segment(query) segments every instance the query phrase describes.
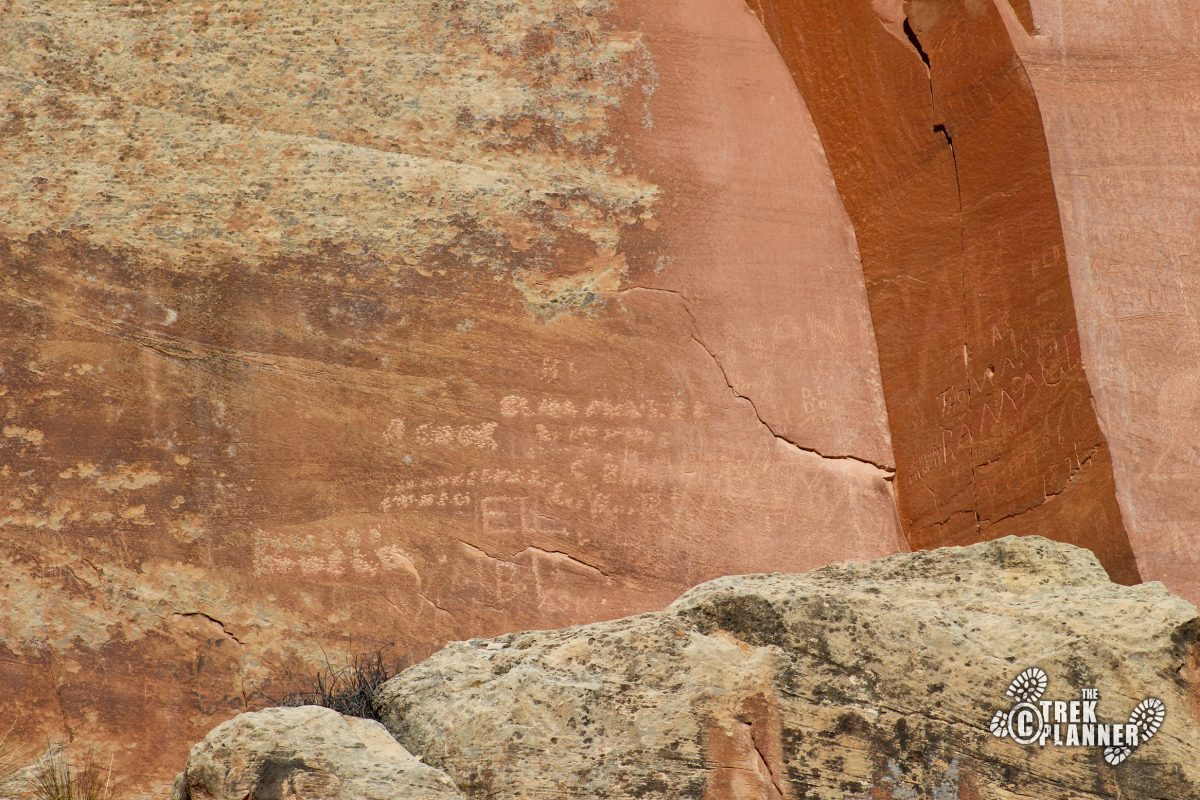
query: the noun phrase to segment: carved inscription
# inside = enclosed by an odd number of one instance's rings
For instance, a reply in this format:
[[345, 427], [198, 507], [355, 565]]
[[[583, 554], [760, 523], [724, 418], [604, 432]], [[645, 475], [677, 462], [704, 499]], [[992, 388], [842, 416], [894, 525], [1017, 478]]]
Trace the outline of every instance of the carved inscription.
[[[639, 397], [603, 396], [584, 401], [547, 393], [506, 394], [496, 400], [495, 418], [464, 426], [415, 425], [395, 419], [384, 433], [385, 440], [412, 455], [411, 476], [400, 473], [380, 501], [379, 510], [392, 514], [426, 513], [452, 516], [493, 537], [509, 541], [525, 534], [546, 535], [587, 545], [590, 530], [635, 522], [678, 500], [678, 489], [662, 477], [675, 474], [680, 456], [674, 453], [675, 429], [699, 411], [690, 402]], [[435, 461], [440, 447], [471, 447], [479, 452], [476, 469], [442, 470]], [[563, 517], [586, 517], [589, 525], [567, 524]], [[562, 366], [547, 363], [548, 376], [557, 375]]]
[[291, 539], [272, 538], [259, 531], [254, 535], [253, 569], [256, 575], [277, 575], [290, 574], [308, 577], [338, 577], [352, 575], [371, 577], [387, 573], [406, 572], [415, 578], [419, 577], [413, 562], [401, 547], [385, 542], [380, 529], [373, 527], [364, 531], [351, 528], [346, 530], [325, 530]]
[[[976, 497], [1003, 497], [1031, 479], [1048, 484], [1055, 475], [1071, 475], [1087, 463], [1078, 443], [1069, 442], [1053, 418], [1029, 418], [1028, 411], [1041, 391], [1055, 388], [1078, 373], [1081, 359], [1079, 337], [1074, 328], [1049, 336], [1021, 336], [1001, 320], [988, 323], [988, 355], [974, 358], [964, 352], [964, 361], [971, 373], [966, 383], [940, 391], [933, 400], [933, 410], [942, 421], [938, 431], [913, 466], [900, 474], [901, 485], [907, 487], [928, 483], [948, 469], [971, 469]], [[1013, 448], [1010, 440], [1013, 435], [1021, 436], [1022, 446]], [[1062, 458], [1064, 448], [1070, 455]]]

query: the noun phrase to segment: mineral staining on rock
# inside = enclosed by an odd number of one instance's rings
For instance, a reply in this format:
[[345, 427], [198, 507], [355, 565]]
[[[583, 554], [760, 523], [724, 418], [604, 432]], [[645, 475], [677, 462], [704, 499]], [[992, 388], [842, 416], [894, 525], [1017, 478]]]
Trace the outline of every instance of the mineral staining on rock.
[[1084, 370], [1062, 229], [1038, 102], [1001, 17], [1005, 2], [901, 0], [844, 4], [751, 0], [810, 106], [861, 248], [896, 456], [898, 502], [905, 533], [914, 548], [963, 543], [1008, 534], [1036, 533], [1090, 547], [1119, 581], [1136, 582], [1139, 572], [1117, 501], [1108, 447], [1096, 419]]
[[470, 9], [444, 0], [411, 0], [400, 3], [368, 3], [307, 14], [298, 4], [246, 9], [179, 5], [149, 11], [109, 4], [15, 4], [3, 27], [5, 135], [1, 142], [5, 238], [16, 239], [49, 230], [81, 232], [91, 243], [190, 269], [232, 261], [247, 267], [329, 246], [371, 253], [384, 273], [401, 265], [429, 271], [459, 260], [476, 269], [516, 274], [542, 304], [553, 302], [542, 283], [565, 264], [553, 252], [564, 245], [593, 250], [592, 262], [568, 265], [619, 279], [624, 268], [617, 249], [623, 228], [649, 217], [657, 188], [616, 167], [608, 119], [632, 90], [647, 102], [654, 86], [653, 65], [636, 32], [614, 30], [604, 17], [605, 2], [474, 2]]
[[1098, 15], [1084, 3], [1031, 0], [1036, 27], [1034, 35], [1013, 29], [1012, 37], [1042, 108], [1079, 320], [1079, 335], [1101, 425], [1111, 446], [1120, 504], [1143, 577], [1161, 581], [1194, 602], [1200, 602], [1200, 491], [1200, 457], [1197, 453], [1200, 337], [1200, 291], [1195, 223], [1200, 147], [1196, 140], [1197, 61], [1200, 57], [1199, 23], [1186, 2], [1163, 2], [1149, 16], [1125, 4]]
[[0, 521], [1, 710], [16, 715], [19, 735], [57, 736], [114, 757], [126, 792], [160, 794], [187, 746], [216, 722], [259, 702], [272, 676], [392, 642], [412, 661], [453, 639], [608, 618], [659, 607], [688, 586], [723, 573], [809, 568], [839, 557], [872, 557], [905, 549], [891, 497], [891, 448], [866, 297], [853, 235], [802, 101], [761, 26], [736, 3], [420, 2], [250, 6], [13, 2], [0, 9]]
[[[1191, 797], [1200, 792], [1200, 676], [1189, 667], [1200, 655], [1200, 617], [1195, 607], [1153, 584], [1129, 588], [1111, 583], [1092, 553], [1042, 538], [1005, 538], [984, 544], [901, 555], [868, 564], [839, 564], [802, 575], [773, 574], [723, 578], [692, 589], [664, 611], [604, 623], [455, 643], [387, 683], [377, 699], [387, 725], [403, 747], [350, 751], [333, 712], [289, 709], [246, 715], [217, 729], [192, 751], [176, 798], [237, 798], [263, 774], [263, 753], [316, 766], [307, 780], [344, 780], [391, 765], [398, 787], [436, 768], [468, 798], [660, 798], [956, 799]], [[1118, 766], [1109, 766], [1096, 748], [1023, 747], [988, 732], [994, 712], [1011, 704], [1004, 690], [1027, 664], [1050, 676], [1037, 697], [1069, 701], [1085, 686], [1099, 689], [1098, 715], [1118, 723], [1146, 696], [1161, 698], [1166, 710], [1161, 729]], [[321, 742], [325, 760], [314, 763], [308, 728], [296, 736], [275, 721], [311, 713], [335, 739]]]

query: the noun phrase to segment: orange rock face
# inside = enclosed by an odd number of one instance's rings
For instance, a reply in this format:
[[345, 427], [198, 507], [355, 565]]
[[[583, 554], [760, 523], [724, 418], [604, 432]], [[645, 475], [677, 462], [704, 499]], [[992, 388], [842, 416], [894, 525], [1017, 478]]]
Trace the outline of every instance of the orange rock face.
[[[1192, 88], [1187, 37], [1126, 71], [1099, 67], [1139, 21], [1095, 21], [1083, 5], [1030, 2], [643, 0], [401, 0], [340, 7], [9, 3], [0, 13], [0, 666], [0, 707], [24, 738], [64, 737], [113, 755], [128, 794], [160, 794], [192, 742], [230, 714], [261, 702], [279, 675], [389, 643], [413, 660], [454, 639], [613, 618], [662, 606], [692, 584], [726, 573], [802, 570], [832, 561], [1020, 533], [1044, 535], [1094, 549], [1115, 579], [1161, 578], [1195, 599], [1194, 327], [1189, 202], [1172, 148], [1191, 134], [1163, 127], [1147, 140], [1153, 171], [1125, 162], [1125, 132], [1144, 106], [1167, 110]], [[1128, 214], [1121, 198], [1158, 195], [1167, 184], [1177, 193]], [[754, 743], [735, 730], [730, 752]], [[1141, 271], [1148, 248], [1162, 269]], [[1167, 76], [1143, 94], [1144, 75]]]
[[777, 3], [766, 0], [754, 4], [808, 100], [856, 231], [867, 278], [896, 456], [899, 505], [906, 533], [915, 547], [957, 544], [1014, 533], [1037, 533], [1092, 548], [1117, 580], [1137, 581], [1138, 572], [1116, 501], [1109, 452], [1090, 405], [1049, 161], [1037, 102], [996, 7], [980, 2]]
[[905, 550], [891, 495], [892, 450], [856, 239], [805, 107], [763, 28], [737, 3], [582, 5], [564, 1], [518, 4], [376, 3], [312, 14], [299, 2], [253, 11], [18, 5], [4, 13], [3, 135], [0, 139], [3, 289], [2, 459], [4, 710], [28, 737], [64, 736], [114, 753], [129, 793], [156, 792], [180, 766], [189, 743], [255, 698], [278, 674], [388, 642], [416, 659], [451, 639], [614, 617], [662, 606], [688, 586], [719, 574], [808, 568], [832, 560]]
[[1035, 35], [1017, 29], [1012, 35], [1042, 107], [1077, 308], [1082, 351], [1092, 383], [1098, 416], [1111, 447], [1119, 501], [1143, 577], [1162, 581], [1194, 602], [1200, 602], [1200, 455], [1197, 450], [1200, 340], [1200, 277], [1195, 215], [1200, 194], [1195, 177], [1200, 165], [1196, 104], [1200, 92], [1195, 65], [1200, 55], [1200, 27], [1190, 3], [1163, 2], [1149, 16], [1126, 4], [1098, 13], [1086, 3], [1033, 0]]

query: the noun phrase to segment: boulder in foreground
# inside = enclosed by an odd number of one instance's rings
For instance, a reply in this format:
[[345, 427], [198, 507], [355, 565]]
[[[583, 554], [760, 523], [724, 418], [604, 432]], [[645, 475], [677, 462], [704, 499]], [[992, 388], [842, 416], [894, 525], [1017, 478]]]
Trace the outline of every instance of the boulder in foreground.
[[[982, 800], [1200, 797], [1200, 620], [1197, 609], [1154, 583], [1131, 587], [1113, 584], [1089, 552], [1033, 537], [895, 556], [875, 562], [834, 565], [805, 574], [728, 577], [700, 585], [663, 611], [606, 623], [453, 644], [384, 685], [376, 702], [389, 730], [420, 762], [378, 743], [370, 757], [396, 760], [395, 787], [420, 774], [423, 786], [490, 800], [557, 798], [840, 800]], [[192, 752], [181, 797], [244, 798], [255, 782], [235, 772], [260, 775], [262, 744], [249, 755], [235, 735], [237, 720], [219, 728]], [[1066, 746], [1089, 710], [1109, 737], [1137, 729], [1138, 745], [1110, 739], [1097, 746]], [[286, 758], [312, 747], [308, 740], [281, 725], [270, 751]], [[329, 746], [321, 769], [340, 777], [363, 751]], [[314, 775], [300, 797], [332, 797]], [[1098, 701], [1078, 714], [1087, 690], [1098, 691]], [[394, 787], [391, 797], [433, 797]], [[197, 769], [225, 778], [197, 782]], [[1024, 745], [1031, 727], [1046, 740]], [[1047, 716], [1034, 726], [1029, 708]], [[1066, 717], [1055, 723], [1056, 701]]]
[[305, 706], [296, 708], [273, 708], [241, 715], [217, 727], [191, 751], [185, 772], [176, 780], [173, 798], [216, 798], [268, 800], [287, 798], [321, 798], [325, 800], [461, 800], [462, 796], [444, 774], [421, 763], [396, 742], [378, 722], [347, 717], [325, 708]]

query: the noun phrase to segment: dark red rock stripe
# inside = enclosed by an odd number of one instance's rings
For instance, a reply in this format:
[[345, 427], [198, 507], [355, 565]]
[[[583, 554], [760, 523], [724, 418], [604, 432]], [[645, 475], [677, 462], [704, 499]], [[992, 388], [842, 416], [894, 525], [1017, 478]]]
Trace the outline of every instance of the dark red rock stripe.
[[1118, 581], [1137, 582], [1138, 572], [1116, 501], [1109, 451], [1096, 420], [1080, 355], [1074, 307], [1041, 116], [1033, 90], [994, 5], [976, 0], [893, 3], [749, 0], [789, 67], [813, 115], [858, 239], [877, 337], [896, 459], [899, 506], [906, 535], [914, 548], [966, 543], [1009, 534], [1038, 534], [1091, 548]]

